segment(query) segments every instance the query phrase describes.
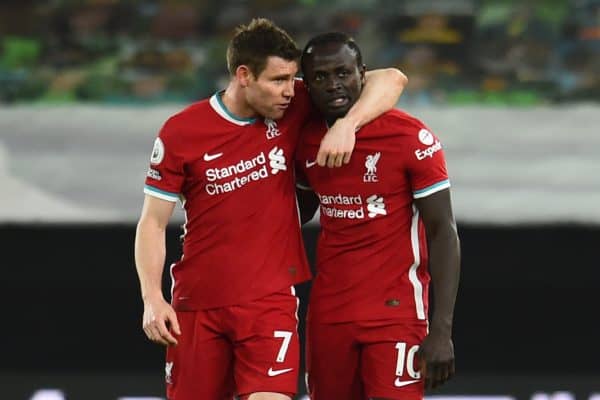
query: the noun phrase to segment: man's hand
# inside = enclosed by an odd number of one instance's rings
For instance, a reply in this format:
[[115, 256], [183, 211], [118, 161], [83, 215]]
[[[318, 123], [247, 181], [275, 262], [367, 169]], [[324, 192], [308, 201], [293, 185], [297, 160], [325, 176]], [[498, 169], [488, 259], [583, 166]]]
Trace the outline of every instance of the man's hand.
[[356, 139], [355, 134], [358, 126], [351, 120], [347, 118], [339, 118], [322, 139], [316, 160], [319, 166], [327, 166], [331, 168], [336, 167], [340, 167], [344, 164], [349, 163]]
[[419, 361], [421, 375], [425, 380], [425, 389], [432, 389], [441, 385], [451, 378], [455, 372], [454, 347], [451, 337], [448, 335], [430, 333], [423, 341], [417, 353]]
[[147, 299], [144, 302], [143, 329], [149, 339], [156, 343], [164, 345], [176, 345], [178, 340], [170, 333], [169, 328], [177, 335], [181, 334], [175, 311], [170, 304], [165, 301], [162, 295]]

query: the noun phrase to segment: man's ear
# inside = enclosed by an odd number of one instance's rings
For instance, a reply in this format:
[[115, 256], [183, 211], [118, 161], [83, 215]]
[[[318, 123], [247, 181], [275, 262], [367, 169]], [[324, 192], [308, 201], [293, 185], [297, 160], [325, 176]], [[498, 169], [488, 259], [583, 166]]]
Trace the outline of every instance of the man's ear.
[[244, 65], [239, 65], [241, 66], [238, 66], [235, 72], [235, 76], [238, 81], [240, 84], [240, 86], [244, 87], [244, 88], [248, 86], [250, 82], [254, 77], [248, 66]]

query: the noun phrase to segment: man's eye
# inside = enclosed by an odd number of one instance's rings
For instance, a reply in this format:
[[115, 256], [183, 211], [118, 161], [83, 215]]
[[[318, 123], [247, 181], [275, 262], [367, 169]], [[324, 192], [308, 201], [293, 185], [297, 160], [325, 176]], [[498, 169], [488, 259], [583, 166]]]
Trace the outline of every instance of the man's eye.
[[345, 77], [349, 75], [348, 71], [340, 71], [338, 75], [340, 77]]

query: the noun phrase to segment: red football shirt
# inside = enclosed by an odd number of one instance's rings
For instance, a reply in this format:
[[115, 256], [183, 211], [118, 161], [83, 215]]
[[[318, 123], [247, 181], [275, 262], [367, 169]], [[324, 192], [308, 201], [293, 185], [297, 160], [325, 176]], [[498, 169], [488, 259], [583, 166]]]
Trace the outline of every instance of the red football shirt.
[[303, 186], [302, 179], [320, 198], [321, 229], [317, 249], [317, 274], [312, 287], [309, 311], [310, 319], [328, 322], [387, 319], [423, 320], [427, 319], [429, 274], [427, 264], [427, 248], [424, 228], [413, 200], [450, 187], [441, 143], [420, 120], [398, 110], [392, 110], [363, 127], [357, 134], [356, 146], [349, 165], [336, 169], [322, 168], [314, 163], [320, 141], [327, 128], [326, 123], [320, 118], [313, 119], [304, 127], [297, 156], [299, 186]]
[[282, 119], [275, 121], [268, 119], [241, 119], [232, 115], [221, 101], [221, 93], [194, 104], [169, 119], [162, 128], [155, 142], [144, 190], [146, 194], [174, 202], [181, 199], [186, 216], [182, 259], [171, 266], [172, 288], [172, 303], [177, 310], [205, 309], [238, 304], [270, 294], [288, 286], [310, 279], [310, 272], [305, 255], [298, 217], [294, 179], [294, 156], [301, 127], [310, 109], [308, 96], [302, 84], [296, 82], [296, 95]]

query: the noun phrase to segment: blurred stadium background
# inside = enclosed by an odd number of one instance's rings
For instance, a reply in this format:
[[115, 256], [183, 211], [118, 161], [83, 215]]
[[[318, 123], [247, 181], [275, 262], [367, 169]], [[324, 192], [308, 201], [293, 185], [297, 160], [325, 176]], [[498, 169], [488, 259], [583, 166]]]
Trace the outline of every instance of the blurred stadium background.
[[[600, 244], [600, 0], [511, 1], [507, 0], [291, 0], [143, 1], [85, 0], [5, 1], [0, 2], [0, 228], [3, 318], [0, 359], [0, 399], [54, 400], [163, 399], [163, 352], [146, 340], [140, 327], [142, 308], [134, 269], [132, 243], [143, 196], [141, 191], [154, 136], [164, 120], [186, 104], [226, 86], [225, 47], [234, 27], [256, 16], [269, 17], [288, 30], [302, 46], [311, 35], [328, 30], [343, 30], [356, 37], [369, 67], [398, 66], [409, 76], [410, 84], [397, 106], [423, 119], [444, 141], [453, 187], [453, 198], [463, 246], [463, 274], [456, 312], [455, 337], [458, 376], [448, 385], [427, 395], [432, 399], [555, 400], [600, 400], [599, 248]], [[178, 257], [179, 213], [169, 231], [169, 263]], [[318, 225], [316, 221], [303, 230], [311, 259]], [[310, 286], [298, 287], [304, 301]]]

